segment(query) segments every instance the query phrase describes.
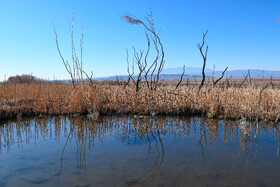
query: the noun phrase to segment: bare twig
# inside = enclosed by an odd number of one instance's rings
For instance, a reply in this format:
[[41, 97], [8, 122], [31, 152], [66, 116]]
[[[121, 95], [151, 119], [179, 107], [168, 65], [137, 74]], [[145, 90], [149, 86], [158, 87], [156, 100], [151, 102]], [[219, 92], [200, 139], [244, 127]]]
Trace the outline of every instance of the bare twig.
[[244, 84], [248, 77], [248, 74], [247, 74], [242, 82], [239, 86], [239, 88], [241, 88], [243, 84]]
[[183, 67], [183, 74], [182, 72], [181, 77], [175, 89], [177, 89], [180, 85], [182, 81], [183, 77], [185, 73], [185, 64]]
[[262, 92], [270, 85], [268, 84], [262, 88], [259, 95], [259, 107], [260, 105], [261, 100], [262, 96], [261, 98]]
[[227, 66], [223, 72], [222, 71], [222, 76], [213, 83], [214, 87], [224, 76], [224, 74], [227, 70], [228, 68]]

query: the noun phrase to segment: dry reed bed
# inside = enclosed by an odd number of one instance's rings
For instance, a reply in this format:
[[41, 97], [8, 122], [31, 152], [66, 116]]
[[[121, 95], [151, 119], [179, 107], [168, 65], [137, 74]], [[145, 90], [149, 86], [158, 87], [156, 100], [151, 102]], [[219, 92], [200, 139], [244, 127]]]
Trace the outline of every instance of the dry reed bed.
[[280, 88], [269, 88], [264, 89], [251, 86], [247, 86], [244, 88], [225, 88], [208, 86], [204, 87], [199, 91], [198, 86], [184, 86], [174, 89], [174, 86], [159, 86], [155, 92], [148, 89], [143, 85], [140, 91], [136, 93], [133, 84], [125, 88], [120, 85], [105, 85], [99, 84], [92, 86], [87, 84], [75, 90], [70, 84], [49, 84], [43, 83], [41, 84], [0, 84], [0, 119], [6, 119], [21, 116], [29, 116], [45, 114], [57, 115], [98, 113], [103, 114], [125, 114], [130, 113], [144, 115], [163, 114], [167, 115], [174, 114], [179, 115], [202, 114], [212, 118], [239, 118], [244, 117], [256, 120], [270, 120], [275, 121], [280, 113]]

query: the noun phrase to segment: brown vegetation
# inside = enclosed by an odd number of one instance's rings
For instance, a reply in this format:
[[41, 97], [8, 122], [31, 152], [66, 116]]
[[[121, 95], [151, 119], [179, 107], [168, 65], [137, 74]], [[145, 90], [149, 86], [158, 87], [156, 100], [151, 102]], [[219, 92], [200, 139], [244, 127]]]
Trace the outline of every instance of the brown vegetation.
[[78, 84], [76, 89], [70, 84], [47, 83], [31, 84], [14, 84], [4, 83], [0, 85], [0, 95], [1, 107], [0, 111], [1, 119], [22, 116], [47, 114], [45, 115], [90, 114], [95, 117], [99, 114], [129, 114], [127, 113], [142, 115], [189, 115], [200, 114], [213, 118], [240, 118], [244, 117], [256, 120], [265, 120], [278, 121], [280, 112], [280, 88], [274, 84], [250, 84], [250, 80], [246, 80], [241, 87], [237, 86], [224, 84], [222, 82], [214, 87], [213, 85], [206, 85], [199, 89], [199, 85], [184, 85], [179, 87], [163, 84], [159, 84], [156, 90], [149, 90], [143, 82], [142, 89], [136, 92], [134, 83], [128, 86], [97, 83], [86, 83], [80, 90]]

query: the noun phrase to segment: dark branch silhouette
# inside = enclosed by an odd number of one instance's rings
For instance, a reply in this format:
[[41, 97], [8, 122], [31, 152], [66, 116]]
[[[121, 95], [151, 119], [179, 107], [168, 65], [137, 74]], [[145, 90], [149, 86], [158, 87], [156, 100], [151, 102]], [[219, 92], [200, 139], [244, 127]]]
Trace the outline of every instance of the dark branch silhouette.
[[208, 50], [208, 46], [207, 44], [205, 52], [203, 52], [203, 48], [206, 42], [205, 39], [208, 32], [208, 31], [207, 29], [205, 33], [203, 33], [203, 37], [201, 45], [199, 42], [197, 45], [198, 48], [203, 59], [202, 75], [202, 78], [201, 83], [199, 87], [199, 91], [203, 86], [205, 81], [205, 69], [207, 58]]

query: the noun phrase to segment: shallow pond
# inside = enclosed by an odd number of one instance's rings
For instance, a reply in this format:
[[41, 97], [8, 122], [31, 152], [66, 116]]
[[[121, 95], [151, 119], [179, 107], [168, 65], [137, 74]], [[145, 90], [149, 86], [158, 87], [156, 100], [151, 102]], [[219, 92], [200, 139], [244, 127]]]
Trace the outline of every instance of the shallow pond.
[[279, 125], [254, 124], [245, 122], [209, 120], [201, 118], [153, 117], [145, 117], [128, 116], [124, 117], [102, 117], [96, 122], [92, 121], [85, 117], [73, 118], [62, 117], [48, 118], [38, 118], [0, 124], [0, 186], [131, 186], [280, 186], [279, 135]]

